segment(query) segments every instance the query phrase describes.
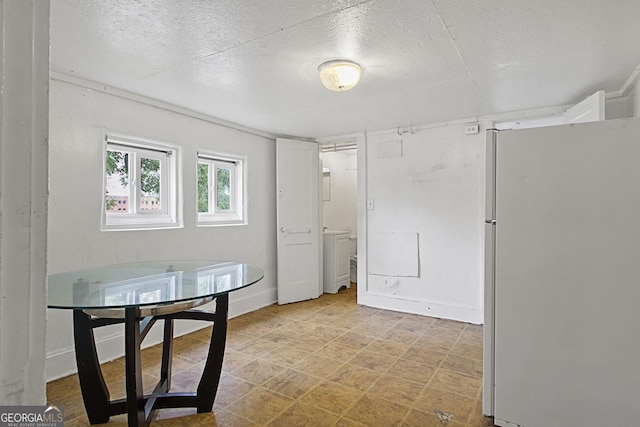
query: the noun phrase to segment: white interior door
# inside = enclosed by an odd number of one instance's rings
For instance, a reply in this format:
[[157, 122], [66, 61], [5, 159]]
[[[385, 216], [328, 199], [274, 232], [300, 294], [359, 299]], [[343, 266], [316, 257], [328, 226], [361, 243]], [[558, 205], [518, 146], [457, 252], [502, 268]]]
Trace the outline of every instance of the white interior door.
[[567, 124], [585, 122], [600, 121], [605, 120], [605, 92], [600, 90], [567, 110], [563, 114], [563, 122]]
[[310, 142], [286, 139], [276, 139], [277, 193], [277, 241], [278, 257], [277, 264], [278, 278], [277, 291], [279, 304], [283, 304], [316, 298], [320, 295], [320, 256], [319, 245], [321, 232], [319, 222], [319, 157], [318, 144]]

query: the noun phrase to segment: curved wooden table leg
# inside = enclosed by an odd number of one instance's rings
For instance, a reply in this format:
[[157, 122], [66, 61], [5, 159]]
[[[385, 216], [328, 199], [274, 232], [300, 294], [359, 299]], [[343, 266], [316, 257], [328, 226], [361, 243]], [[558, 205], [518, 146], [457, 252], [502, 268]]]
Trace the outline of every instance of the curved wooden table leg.
[[110, 396], [103, 377], [98, 358], [96, 349], [91, 316], [86, 314], [81, 310], [73, 310], [75, 352], [78, 371], [78, 376], [85, 407], [90, 424], [107, 423], [110, 417]]
[[197, 413], [211, 412], [216, 395], [221, 375], [226, 341], [228, 314], [228, 294], [218, 295], [216, 301], [215, 319], [207, 358], [201, 379], [198, 385], [197, 392]]

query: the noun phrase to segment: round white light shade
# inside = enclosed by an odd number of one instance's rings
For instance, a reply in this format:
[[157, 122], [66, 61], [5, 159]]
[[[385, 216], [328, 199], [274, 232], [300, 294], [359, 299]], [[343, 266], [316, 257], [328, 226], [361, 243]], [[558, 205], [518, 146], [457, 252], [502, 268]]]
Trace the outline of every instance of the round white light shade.
[[343, 60], [336, 60], [323, 63], [318, 68], [321, 81], [326, 88], [333, 91], [346, 91], [356, 86], [360, 79], [362, 72], [361, 66], [355, 62]]

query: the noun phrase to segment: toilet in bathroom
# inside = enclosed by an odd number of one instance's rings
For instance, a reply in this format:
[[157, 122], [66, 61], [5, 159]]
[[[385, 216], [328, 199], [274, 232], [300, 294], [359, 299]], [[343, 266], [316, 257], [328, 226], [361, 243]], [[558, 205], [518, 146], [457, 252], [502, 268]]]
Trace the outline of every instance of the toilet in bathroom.
[[357, 254], [350, 257], [350, 281], [353, 283], [357, 283]]

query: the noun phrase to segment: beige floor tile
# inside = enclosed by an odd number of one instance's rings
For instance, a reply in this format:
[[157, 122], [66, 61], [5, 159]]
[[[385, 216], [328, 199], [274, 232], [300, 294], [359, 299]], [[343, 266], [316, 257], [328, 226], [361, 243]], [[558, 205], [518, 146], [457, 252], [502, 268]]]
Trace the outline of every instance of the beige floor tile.
[[152, 424], [157, 425], [187, 426], [191, 425], [195, 426], [208, 425], [216, 425], [217, 423], [214, 413], [198, 414], [195, 408], [169, 408], [156, 411]]
[[210, 341], [211, 336], [213, 328], [212, 326], [209, 326], [189, 334], [192, 338], [199, 340], [203, 342], [209, 343]]
[[441, 412], [451, 414], [452, 419], [465, 425], [474, 410], [477, 400], [473, 398], [448, 391], [427, 387], [417, 399], [414, 406], [425, 412], [432, 413]]
[[425, 336], [433, 336], [437, 337], [442, 340], [457, 341], [462, 333], [463, 328], [452, 327], [448, 324], [444, 324], [436, 322], [425, 332]]
[[241, 399], [228, 406], [229, 411], [248, 419], [253, 422], [263, 425], [283, 412], [293, 404], [294, 400], [290, 398], [274, 393], [271, 391], [260, 387], [253, 390]]
[[286, 343], [297, 338], [302, 335], [299, 333], [293, 333], [288, 330], [276, 329], [261, 336], [262, 340], [263, 339], [274, 342], [279, 344]]
[[308, 331], [308, 334], [330, 341], [335, 339], [345, 334], [347, 331], [346, 329], [338, 328], [333, 327], [324, 325], [316, 325], [314, 329]]
[[264, 383], [264, 387], [268, 389], [289, 397], [296, 399], [306, 393], [319, 384], [322, 380], [314, 376], [309, 375], [293, 369], [287, 369]]
[[465, 329], [459, 338], [457, 343], [462, 343], [477, 346], [483, 346], [483, 336], [482, 331], [478, 332], [476, 328], [469, 328], [471, 327], [475, 327], [478, 325], [469, 325], [468, 329]]
[[215, 411], [214, 414], [216, 421], [218, 427], [259, 427], [260, 425], [248, 420], [229, 411]]
[[321, 348], [317, 350], [315, 354], [324, 357], [328, 358], [342, 362], [346, 362], [349, 360], [361, 351], [359, 348], [348, 346], [344, 344], [340, 343], [336, 341], [330, 341]]
[[482, 360], [483, 353], [483, 349], [482, 345], [473, 345], [457, 342], [452, 348], [450, 352], [452, 354], [475, 359]]
[[54, 396], [57, 398], [67, 397], [70, 396], [75, 398], [74, 394], [79, 394], [79, 383], [77, 375], [71, 375], [52, 382], [47, 383], [46, 388], [46, 396]]
[[410, 332], [422, 334], [426, 332], [429, 327], [436, 321], [433, 319], [425, 320], [423, 316], [417, 316], [413, 317], [406, 317], [397, 323], [393, 328]]
[[381, 338], [386, 340], [400, 343], [408, 345], [411, 345], [416, 342], [416, 340], [422, 336], [423, 332], [421, 331], [417, 332], [413, 331], [408, 331], [400, 329], [394, 327], [381, 336]]
[[316, 312], [309, 313], [307, 317], [303, 319], [309, 323], [313, 323], [317, 325], [323, 325], [327, 324], [327, 326], [332, 319], [332, 317], [326, 314], [320, 313], [316, 311]]
[[331, 317], [329, 321], [325, 323], [327, 324], [326, 325], [331, 327], [341, 329], [350, 330], [358, 326], [358, 324], [356, 324], [351, 320], [347, 318], [335, 317]]
[[371, 320], [366, 320], [350, 329], [352, 332], [372, 337], [379, 338], [390, 330], [392, 326], [386, 325], [381, 325], [380, 322], [375, 319]]
[[286, 324], [277, 329], [278, 331], [289, 332], [294, 336], [307, 335], [312, 333], [318, 326], [317, 324], [309, 322], [298, 320], [288, 320]]
[[243, 353], [234, 350], [226, 349], [223, 364], [223, 369], [226, 371], [232, 372], [235, 370], [240, 369], [257, 358], [254, 356]]
[[254, 356], [259, 356], [277, 348], [280, 344], [267, 340], [261, 338], [257, 338], [234, 349], [243, 353]]
[[260, 385], [284, 371], [286, 368], [268, 361], [260, 359], [256, 359], [248, 364], [241, 370], [234, 371], [234, 375], [256, 385]]
[[257, 386], [244, 380], [241, 378], [228, 374], [222, 374], [220, 381], [218, 391], [214, 404], [214, 411], [218, 408], [222, 409], [229, 406], [239, 399], [241, 399], [250, 392]]
[[383, 427], [400, 426], [405, 417], [409, 411], [409, 407], [392, 401], [365, 394], [344, 414], [346, 418], [359, 422], [371, 427]]
[[267, 327], [255, 322], [243, 322], [239, 328], [235, 331], [254, 338], [259, 337], [267, 333], [271, 332], [274, 328]]
[[334, 341], [348, 346], [357, 348], [362, 349], [374, 340], [372, 337], [355, 333], [350, 331], [349, 331], [334, 339]]
[[311, 353], [317, 350], [329, 342], [329, 340], [321, 338], [316, 336], [310, 335], [303, 335], [298, 338], [288, 343], [287, 345], [293, 348], [303, 351]]
[[381, 372], [384, 372], [388, 370], [398, 358], [397, 356], [393, 356], [386, 354], [365, 349], [357, 354], [357, 357], [353, 357], [349, 362], [350, 364], [373, 370]]
[[225, 349], [231, 349], [235, 350], [253, 341], [256, 337], [246, 334], [240, 331], [229, 332], [227, 337]]
[[439, 416], [434, 413], [422, 411], [423, 410], [412, 409], [402, 425], [404, 427], [442, 427], [446, 425], [448, 427], [462, 427], [466, 425], [455, 420], [447, 421], [446, 414], [440, 414]]
[[297, 363], [311, 354], [311, 353], [293, 348], [285, 344], [280, 346], [269, 352], [265, 354], [261, 357], [263, 359], [284, 367], [290, 367]]
[[384, 321], [395, 324], [411, 315], [404, 313], [389, 310], [377, 309], [373, 315], [375, 317], [380, 321]]
[[343, 386], [334, 382], [324, 381], [298, 400], [302, 403], [323, 409], [337, 415], [341, 415], [358, 400], [363, 393], [353, 388]]
[[393, 376], [404, 379], [415, 381], [419, 383], [427, 385], [432, 378], [436, 371], [436, 368], [408, 360], [402, 359], [400, 358], [393, 363], [389, 368], [386, 373]]
[[383, 375], [367, 390], [367, 394], [393, 401], [411, 407], [425, 387], [425, 385], [412, 381], [395, 377], [390, 375]]
[[364, 350], [376, 352], [398, 357], [407, 351], [410, 345], [391, 341], [381, 339], [377, 339], [368, 344], [368, 345]]
[[174, 356], [179, 356], [190, 361], [195, 362], [206, 361], [207, 356], [209, 351], [209, 346], [204, 344], [196, 345], [192, 347], [187, 347], [183, 348], [179, 351], [174, 351]]
[[[171, 385], [171, 391], [191, 392], [195, 391], [202, 375], [202, 370], [198, 367], [194, 367], [194, 368], [182, 371], [172, 376]], [[152, 390], [145, 386], [145, 391]]]
[[279, 328], [283, 326], [287, 323], [287, 320], [279, 316], [275, 316], [267, 315], [265, 314], [259, 321], [261, 326], [267, 327], [270, 328]]
[[70, 394], [66, 394], [61, 396], [53, 395], [48, 395], [47, 399], [50, 404], [64, 406], [64, 412], [65, 420], [71, 420], [77, 418], [79, 418], [86, 421], [87, 419], [83, 400], [80, 392]]
[[329, 380], [345, 386], [352, 387], [361, 391], [367, 391], [373, 384], [381, 375], [379, 372], [372, 370], [349, 364], [345, 364], [328, 376]]
[[482, 378], [482, 360], [466, 358], [467, 357], [458, 356], [453, 354], [449, 354], [442, 364], [441, 367], [450, 371], [456, 372], [475, 377]]
[[72, 419], [67, 418], [65, 414], [65, 418], [64, 425], [66, 427], [84, 427], [91, 426], [86, 418], [87, 417], [80, 417]]
[[[189, 334], [174, 339], [173, 348], [173, 353], [177, 354], [185, 350], [190, 350], [196, 348], [201, 348], [202, 341], [198, 339], [194, 338]], [[161, 346], [153, 346], [152, 348], [145, 350], [145, 352], [154, 353], [159, 357], [161, 353]]]
[[464, 330], [467, 326], [468, 324], [467, 323], [446, 319], [436, 319], [434, 325], [433, 323], [433, 327], [438, 328], [444, 328], [451, 329], [456, 331], [460, 331]]
[[[180, 355], [173, 355], [171, 367], [172, 375], [178, 375], [181, 371], [197, 367], [202, 370], [206, 361], [204, 358], [196, 362], [185, 358]], [[161, 366], [160, 360], [155, 365], [151, 366], [146, 366], [143, 361], [143, 369], [146, 373], [148, 368], [150, 368], [149, 373], [153, 373], [159, 375]]]
[[448, 354], [431, 349], [427, 347], [419, 346], [411, 346], [406, 352], [402, 354], [401, 358], [407, 360], [433, 367], [438, 367], [443, 362], [447, 355]]
[[443, 369], [439, 369], [434, 376], [429, 385], [430, 387], [452, 392], [470, 397], [476, 400], [479, 396], [482, 380], [483, 379], [461, 374]]
[[320, 378], [326, 378], [345, 363], [327, 358], [318, 354], [312, 354], [297, 362], [293, 366], [294, 368]]
[[444, 353], [448, 353], [452, 348], [457, 341], [449, 338], [436, 335], [429, 331], [427, 331], [424, 335], [418, 338], [414, 344], [414, 346], [418, 346], [428, 350], [432, 350]]
[[328, 427], [333, 426], [338, 419], [336, 415], [313, 406], [300, 403], [296, 403], [268, 424], [269, 427]]
[[335, 427], [367, 427], [366, 425], [359, 422], [342, 417], [336, 422]]

